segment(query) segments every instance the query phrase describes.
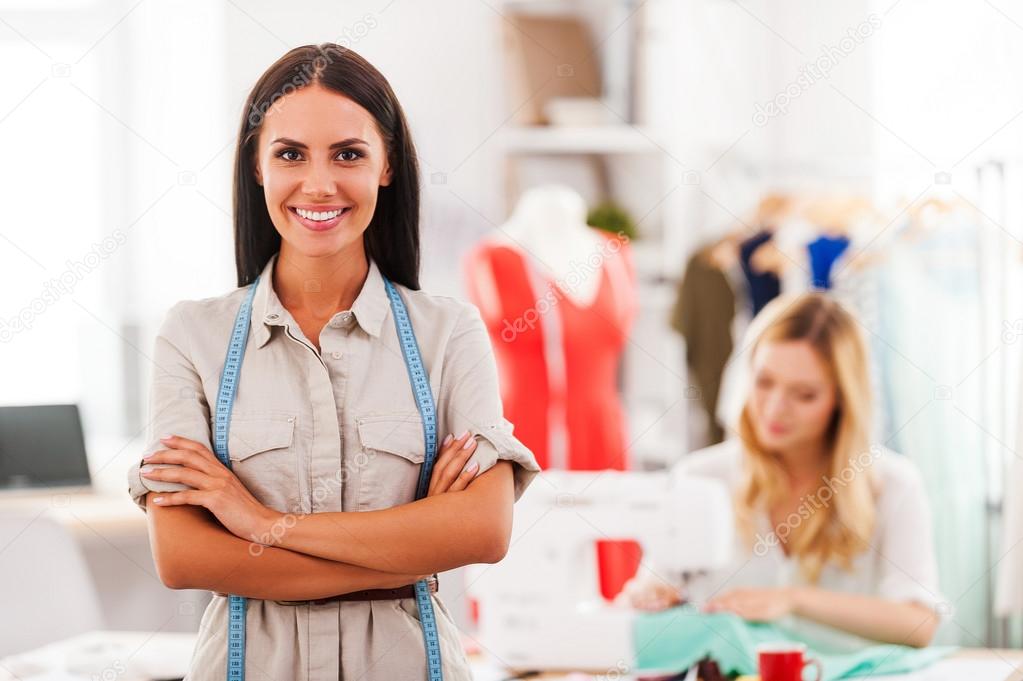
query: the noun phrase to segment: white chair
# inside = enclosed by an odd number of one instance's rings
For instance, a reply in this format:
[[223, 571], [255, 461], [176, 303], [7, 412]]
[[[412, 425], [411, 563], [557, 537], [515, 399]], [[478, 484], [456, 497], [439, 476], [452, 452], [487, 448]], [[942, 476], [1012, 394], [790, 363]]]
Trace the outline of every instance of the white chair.
[[0, 517], [0, 658], [92, 630], [103, 628], [103, 617], [97, 593], [85, 560], [74, 538], [65, 527], [45, 514], [16, 514], [5, 512]]

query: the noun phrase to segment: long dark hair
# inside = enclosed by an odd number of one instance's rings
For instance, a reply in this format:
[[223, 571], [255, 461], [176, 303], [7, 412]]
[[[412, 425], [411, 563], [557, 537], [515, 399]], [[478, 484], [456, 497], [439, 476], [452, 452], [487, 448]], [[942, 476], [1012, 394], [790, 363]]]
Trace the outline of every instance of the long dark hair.
[[419, 174], [417, 157], [405, 115], [389, 83], [380, 72], [357, 53], [334, 43], [323, 43], [292, 49], [267, 69], [253, 88], [246, 101], [236, 146], [233, 196], [236, 263], [238, 287], [249, 285], [281, 246], [281, 237], [274, 227], [267, 209], [263, 189], [256, 181], [254, 167], [258, 137], [264, 117], [280, 98], [303, 87], [315, 84], [348, 97], [367, 110], [374, 118], [384, 143], [392, 173], [390, 185], [380, 187], [374, 214], [363, 236], [366, 252], [386, 277], [413, 290], [419, 290]]

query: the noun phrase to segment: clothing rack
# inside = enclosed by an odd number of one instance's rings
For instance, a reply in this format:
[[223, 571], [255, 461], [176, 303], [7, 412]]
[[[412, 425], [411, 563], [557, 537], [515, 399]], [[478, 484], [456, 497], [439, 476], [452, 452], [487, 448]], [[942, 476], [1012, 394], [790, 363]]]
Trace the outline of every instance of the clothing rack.
[[[1012, 176], [1023, 177], [1023, 156], [1006, 156], [985, 161], [975, 168], [979, 208], [985, 218], [998, 223], [987, 244], [984, 263], [985, 279], [991, 284], [983, 288], [986, 313], [990, 313], [992, 324], [984, 324], [988, 337], [1000, 333], [1003, 321], [1012, 317], [1023, 301], [1012, 281], [1020, 278], [1020, 263], [1021, 244], [1013, 242], [1012, 225], [1018, 223], [1020, 205], [1013, 205]], [[1012, 363], [1010, 353], [1002, 352], [991, 358], [993, 366], [985, 367], [984, 378], [993, 382], [993, 387], [984, 391], [984, 412], [993, 421], [990, 425], [999, 442], [1015, 445], [1019, 429], [1019, 410], [1022, 404], [1019, 379], [1021, 368], [1018, 361]], [[994, 566], [1001, 556], [1001, 527], [1004, 521], [1004, 501], [1007, 494], [1020, 492], [1008, 489], [1008, 478], [1004, 474], [989, 481], [987, 513], [989, 525], [987, 563]], [[1002, 648], [1023, 646], [1023, 631], [1019, 617], [996, 617], [993, 612], [995, 575], [991, 574], [986, 580], [990, 610], [988, 645]], [[988, 470], [1005, 473], [1004, 452], [999, 444], [995, 457], [986, 452], [992, 464]], [[997, 338], [987, 338], [988, 345], [996, 342]]]

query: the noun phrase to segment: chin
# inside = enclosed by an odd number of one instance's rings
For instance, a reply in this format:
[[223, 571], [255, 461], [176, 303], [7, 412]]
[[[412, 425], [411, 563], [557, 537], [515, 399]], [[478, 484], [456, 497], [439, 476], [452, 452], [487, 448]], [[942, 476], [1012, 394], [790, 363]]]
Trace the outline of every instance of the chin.
[[294, 251], [309, 257], [315, 257], [333, 254], [343, 250], [362, 239], [362, 233], [349, 230], [341, 230], [329, 235], [325, 234], [321, 235], [300, 228], [301, 231], [292, 231], [286, 237], [282, 237], [284, 241], [288, 241], [290, 246]]

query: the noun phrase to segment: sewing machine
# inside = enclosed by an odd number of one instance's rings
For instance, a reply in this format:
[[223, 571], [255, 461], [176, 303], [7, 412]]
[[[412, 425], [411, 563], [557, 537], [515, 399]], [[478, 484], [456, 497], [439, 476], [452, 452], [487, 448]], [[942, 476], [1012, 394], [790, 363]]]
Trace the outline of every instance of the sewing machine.
[[515, 505], [513, 536], [508, 554], [499, 564], [474, 566], [468, 575], [469, 593], [478, 603], [481, 646], [503, 664], [520, 669], [625, 669], [633, 665], [632, 622], [637, 613], [628, 607], [612, 605], [601, 595], [595, 544], [598, 540], [637, 540], [643, 551], [643, 567], [655, 566], [675, 574], [695, 573], [724, 566], [731, 556], [734, 538], [732, 507], [725, 486], [713, 479], [655, 473], [601, 471], [548, 471], [539, 475]]

